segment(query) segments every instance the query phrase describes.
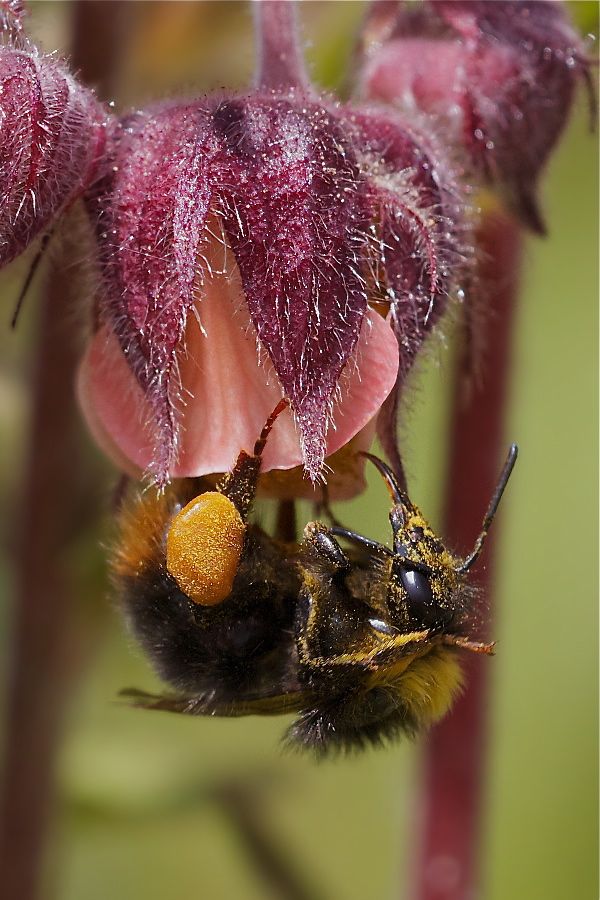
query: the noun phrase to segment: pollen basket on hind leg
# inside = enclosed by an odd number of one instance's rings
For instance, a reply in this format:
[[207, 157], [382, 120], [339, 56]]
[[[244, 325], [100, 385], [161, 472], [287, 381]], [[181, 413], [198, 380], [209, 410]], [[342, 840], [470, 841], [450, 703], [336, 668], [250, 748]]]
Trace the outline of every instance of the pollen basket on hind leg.
[[194, 602], [203, 605], [218, 605], [230, 594], [244, 545], [246, 527], [234, 503], [219, 492], [206, 492], [188, 503], [173, 519], [168, 529], [166, 543], [166, 567], [181, 589]]

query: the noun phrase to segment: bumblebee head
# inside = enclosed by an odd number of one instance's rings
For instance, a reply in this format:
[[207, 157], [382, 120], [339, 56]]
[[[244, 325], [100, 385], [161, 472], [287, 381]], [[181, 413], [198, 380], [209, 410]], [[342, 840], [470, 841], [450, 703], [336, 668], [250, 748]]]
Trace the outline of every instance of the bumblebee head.
[[[454, 557], [399, 485], [393, 471], [379, 458], [366, 454], [383, 476], [393, 500], [389, 516], [393, 539], [392, 549], [337, 526], [330, 529], [315, 525], [305, 530], [305, 539], [311, 542], [314, 559], [324, 561], [331, 579], [305, 578], [305, 591], [310, 594], [309, 612], [301, 637], [301, 656], [310, 669], [309, 685], [320, 692], [320, 701], [301, 715], [290, 731], [288, 740], [322, 753], [330, 749], [350, 749], [383, 742], [402, 732], [411, 734], [434, 723], [448, 711], [461, 687], [462, 677], [457, 648], [489, 655], [494, 647], [471, 638], [473, 590], [468, 585], [468, 573], [479, 555], [516, 458], [517, 448], [512, 446], [472, 552], [464, 559]], [[339, 536], [361, 545], [380, 561], [354, 568], [334, 539]]]
[[455, 631], [460, 629], [462, 615], [468, 604], [470, 593], [467, 584], [467, 574], [478, 558], [517, 457], [517, 446], [512, 445], [484, 518], [482, 529], [469, 556], [462, 560], [452, 555], [429, 525], [420, 511], [401, 488], [392, 470], [380, 459], [370, 454], [365, 454], [382, 474], [392, 498], [393, 503], [389, 516], [393, 537], [388, 596], [388, 604], [397, 611], [403, 608], [407, 625], [421, 626], [439, 631], [451, 628]]

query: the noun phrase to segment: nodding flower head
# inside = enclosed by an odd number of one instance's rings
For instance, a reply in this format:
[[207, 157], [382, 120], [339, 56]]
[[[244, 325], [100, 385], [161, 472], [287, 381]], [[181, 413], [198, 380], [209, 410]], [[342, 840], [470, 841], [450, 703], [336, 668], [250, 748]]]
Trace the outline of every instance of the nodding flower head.
[[0, 267], [16, 257], [93, 181], [104, 146], [107, 117], [92, 92], [80, 85], [62, 62], [41, 53], [28, 41], [22, 32], [20, 3], [3, 1], [0, 13]]
[[0, 0], [2, 36], [0, 59], [0, 265], [14, 258], [74, 200], [82, 195], [90, 220], [97, 287], [93, 307], [94, 333], [80, 371], [80, 393], [87, 418], [101, 443], [129, 470], [150, 472], [158, 482], [227, 470], [242, 446], [250, 446], [276, 399], [286, 394], [292, 407], [279, 421], [264, 457], [265, 469], [286, 469], [301, 465], [313, 481], [322, 476], [324, 460], [356, 437], [372, 438], [375, 418], [389, 394], [396, 393], [423, 340], [441, 314], [463, 259], [460, 244], [462, 204], [450, 167], [430, 136], [418, 132], [395, 113], [364, 105], [343, 104], [318, 95], [304, 73], [293, 23], [293, 4], [284, 1], [258, 4], [259, 72], [256, 89], [240, 95], [220, 94], [138, 110], [120, 119], [109, 116], [61, 62], [41, 54], [23, 34], [19, 2]]
[[546, 231], [537, 200], [537, 180], [567, 121], [577, 82], [583, 80], [588, 87], [592, 108], [595, 100], [589, 66], [582, 40], [570, 24], [563, 4], [552, 0], [483, 0], [426, 0], [422, 3], [374, 4], [364, 30], [366, 56], [360, 80], [360, 89], [364, 96], [392, 102], [405, 110], [419, 110], [437, 115], [450, 141], [462, 147], [471, 176], [498, 187], [525, 224], [538, 234]]
[[[94, 340], [111, 343], [111, 361], [116, 343], [141, 392], [154, 430], [136, 461], [150, 467], [157, 479], [214, 471], [215, 421], [229, 418], [231, 443], [221, 463], [234, 459], [247, 406], [254, 410], [252, 382], [263, 395], [245, 440], [249, 441], [274, 398], [263, 389], [268, 376], [275, 392], [289, 396], [300, 439], [295, 459], [270, 460], [274, 468], [302, 463], [313, 480], [319, 476], [325, 455], [355, 434], [376, 414], [400, 372], [405, 374], [424, 336], [441, 313], [459, 260], [456, 225], [460, 206], [448, 168], [428, 144], [393, 114], [322, 100], [306, 88], [279, 88], [235, 96], [211, 96], [193, 102], [158, 106], [124, 118], [109, 139], [105, 175], [88, 194], [88, 208], [95, 224], [101, 277], [96, 317], [102, 335]], [[103, 400], [103, 381], [87, 374], [86, 402], [96, 423], [129, 458], [136, 440]], [[199, 390], [199, 378], [190, 374], [190, 356], [203, 369], [214, 373], [208, 395]], [[266, 361], [262, 373], [256, 375], [256, 341]], [[341, 418], [333, 404], [341, 388]], [[368, 308], [375, 302], [387, 321]], [[242, 352], [241, 328], [249, 350]], [[349, 389], [355, 400], [343, 402]], [[337, 429], [326, 435], [332, 420]]]

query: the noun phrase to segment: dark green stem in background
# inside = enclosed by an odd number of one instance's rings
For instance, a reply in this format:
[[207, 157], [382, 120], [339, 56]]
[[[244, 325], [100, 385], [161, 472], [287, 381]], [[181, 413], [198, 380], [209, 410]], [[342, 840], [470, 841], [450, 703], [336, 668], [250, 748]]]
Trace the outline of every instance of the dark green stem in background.
[[[485, 302], [483, 388], [474, 392], [469, 403], [465, 404], [461, 365], [457, 374], [451, 424], [450, 457], [445, 503], [444, 534], [451, 536], [457, 551], [466, 553], [472, 546], [493, 491], [509, 442], [504, 430], [511, 368], [511, 340], [519, 290], [522, 241], [519, 226], [502, 214], [486, 214], [476, 242], [480, 250], [480, 287]], [[482, 896], [480, 864], [483, 835], [485, 831], [485, 788], [487, 768], [490, 696], [493, 660], [472, 656], [464, 660], [466, 689], [450, 715], [432, 730], [425, 751], [418, 814], [421, 829], [416, 862], [413, 900], [470, 900]], [[493, 526], [481, 560], [473, 572], [486, 600], [485, 618], [489, 621], [495, 603], [498, 520]]]
[[[0, 801], [0, 875], [3, 900], [36, 900], [42, 893], [41, 877], [52, 809], [56, 751], [68, 694], [73, 632], [70, 613], [76, 591], [67, 553], [85, 522], [93, 515], [90, 472], [86, 478], [86, 460], [79, 432], [79, 418], [74, 399], [74, 379], [80, 353], [79, 330], [71, 310], [81, 298], [73, 296], [72, 274], [65, 271], [58, 254], [48, 270], [34, 349], [35, 369], [32, 388], [31, 427], [19, 513], [15, 603], [13, 618], [13, 654], [9, 667], [2, 794]], [[88, 83], [98, 87], [102, 96], [109, 97], [114, 62], [122, 33], [122, 4], [91, 0], [74, 4], [73, 66]]]

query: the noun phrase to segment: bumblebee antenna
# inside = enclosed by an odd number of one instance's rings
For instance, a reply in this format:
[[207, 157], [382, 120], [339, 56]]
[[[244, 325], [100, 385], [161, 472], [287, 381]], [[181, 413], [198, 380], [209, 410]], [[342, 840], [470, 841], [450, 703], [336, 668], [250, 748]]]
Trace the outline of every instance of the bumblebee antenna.
[[396, 505], [406, 505], [408, 501], [408, 497], [401, 489], [394, 473], [390, 467], [382, 460], [378, 457], [366, 451], [360, 451], [360, 455], [370, 460], [380, 473], [385, 481], [392, 499]]
[[460, 574], [467, 572], [474, 564], [477, 560], [481, 552], [490, 527], [498, 508], [501, 499], [515, 464], [518, 453], [518, 448], [516, 444], [511, 444], [507, 457], [482, 524], [482, 529], [476, 541], [472, 552], [460, 565], [456, 567], [456, 571]]

